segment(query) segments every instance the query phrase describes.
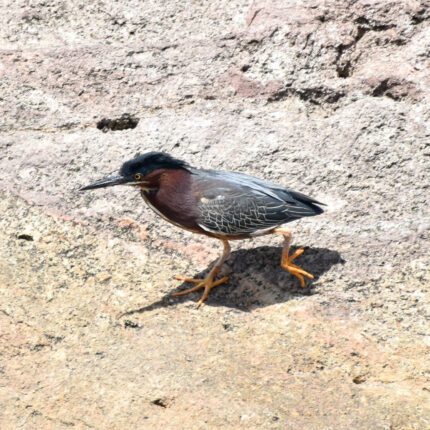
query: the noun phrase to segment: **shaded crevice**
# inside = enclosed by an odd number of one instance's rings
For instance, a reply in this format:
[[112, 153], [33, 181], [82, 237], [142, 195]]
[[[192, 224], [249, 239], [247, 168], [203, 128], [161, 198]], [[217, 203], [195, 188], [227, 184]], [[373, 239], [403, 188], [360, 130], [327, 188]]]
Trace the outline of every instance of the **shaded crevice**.
[[289, 87], [287, 88], [283, 88], [275, 92], [268, 97], [267, 101], [270, 102], [282, 101], [293, 95], [297, 96], [301, 100], [316, 105], [320, 105], [324, 103], [333, 104], [346, 95], [341, 91], [334, 91], [330, 89], [321, 87], [317, 88], [310, 88], [298, 89]]
[[119, 131], [129, 129], [135, 129], [139, 122], [139, 119], [131, 115], [126, 113], [121, 116], [122, 117], [112, 119], [104, 118], [97, 122], [97, 128], [102, 131], [106, 132], [110, 130], [113, 131]]
[[352, 380], [353, 383], [358, 385], [363, 383], [366, 382], [366, 377], [364, 375], [361, 375], [354, 377]]
[[287, 98], [291, 95], [292, 95], [294, 91], [293, 89], [289, 87], [290, 88], [284, 88], [280, 89], [269, 96], [267, 100], [268, 102], [272, 102], [281, 101]]
[[307, 101], [311, 103], [319, 105], [323, 102], [331, 104], [335, 103], [344, 96], [344, 93], [335, 91], [328, 90], [327, 88], [310, 88], [306, 89], [301, 89], [296, 92], [300, 99], [304, 101]]
[[352, 74], [352, 64], [350, 59], [342, 59], [345, 52], [349, 50], [349, 48], [353, 47], [363, 35], [358, 31], [356, 37], [352, 43], [346, 44], [340, 44], [337, 48], [337, 55], [335, 60], [337, 76], [343, 78], [349, 78]]
[[151, 402], [151, 403], [157, 406], [162, 408], [166, 408], [169, 406], [170, 402], [168, 399], [164, 398], [158, 398], [152, 401]]
[[48, 334], [45, 334], [46, 339], [50, 340], [51, 341], [55, 344], [56, 344], [64, 340], [64, 337], [60, 336], [56, 336]]
[[383, 80], [374, 87], [371, 93], [372, 97], [382, 97], [384, 96], [391, 99], [395, 101], [399, 101], [404, 99], [408, 97], [413, 99], [417, 98], [418, 94], [417, 90], [410, 85], [409, 83], [400, 81], [393, 79], [388, 78]]
[[379, 32], [388, 30], [393, 28], [396, 26], [393, 24], [372, 24], [367, 18], [363, 17], [359, 17], [353, 22], [357, 24], [358, 24], [358, 32], [354, 42], [358, 42], [364, 35], [366, 33], [370, 31]]
[[18, 239], [28, 241], [32, 241], [34, 240], [33, 236], [32, 236], [28, 234], [19, 234], [17, 237]]
[[372, 94], [373, 97], [380, 97], [384, 95], [389, 88], [390, 88], [388, 84], [389, 80], [387, 79], [386, 79], [382, 81], [373, 89]]
[[429, 19], [429, 15], [428, 14], [426, 15], [427, 10], [428, 9], [424, 8], [416, 12], [415, 14], [411, 16], [412, 23], [415, 25], [421, 24], [423, 22]]
[[135, 322], [130, 320], [125, 320], [124, 323], [124, 328], [140, 329], [141, 328], [138, 323]]
[[358, 25], [356, 34], [353, 41], [347, 44], [340, 44], [337, 48], [337, 55], [335, 60], [337, 76], [341, 78], [347, 78], [352, 76], [353, 66], [352, 60], [349, 58], [343, 58], [345, 53], [350, 52], [364, 36], [368, 32], [372, 31], [377, 32], [385, 31], [396, 26], [390, 24], [372, 25], [368, 19], [364, 17], [359, 17], [353, 22]]
[[345, 60], [342, 61], [341, 59], [343, 55], [345, 49], [349, 48], [344, 46], [346, 45], [340, 45], [338, 48], [338, 54], [335, 62], [336, 66], [336, 72], [338, 77], [343, 78], [347, 78], [351, 76], [352, 74], [352, 64], [350, 60], [349, 59]]
[[30, 349], [37, 352], [42, 350], [44, 348], [49, 346], [49, 344], [41, 343], [37, 343], [39, 344], [36, 344]]

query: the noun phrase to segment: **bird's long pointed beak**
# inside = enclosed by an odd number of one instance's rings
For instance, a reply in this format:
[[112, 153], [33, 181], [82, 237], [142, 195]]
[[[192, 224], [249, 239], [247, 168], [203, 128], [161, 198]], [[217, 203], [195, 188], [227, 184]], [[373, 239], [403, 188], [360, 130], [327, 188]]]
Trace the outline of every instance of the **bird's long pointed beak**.
[[108, 187], [116, 185], [125, 184], [130, 181], [128, 179], [120, 175], [117, 175], [102, 179], [91, 184], [83, 187], [78, 190], [82, 191]]

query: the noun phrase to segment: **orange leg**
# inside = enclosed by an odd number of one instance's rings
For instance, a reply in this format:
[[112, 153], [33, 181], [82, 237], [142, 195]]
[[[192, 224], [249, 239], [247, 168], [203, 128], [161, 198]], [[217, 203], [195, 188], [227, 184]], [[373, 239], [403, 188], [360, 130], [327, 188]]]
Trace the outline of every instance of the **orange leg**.
[[187, 282], [197, 283], [196, 287], [183, 291], [172, 294], [175, 296], [185, 295], [198, 290], [204, 288], [203, 294], [197, 306], [199, 307], [204, 301], [208, 296], [210, 289], [225, 282], [230, 278], [226, 277], [214, 282], [214, 278], [222, 265], [229, 255], [231, 249], [228, 240], [222, 240], [224, 247], [223, 252], [221, 256], [215, 264], [205, 279], [193, 279], [181, 276], [177, 276], [174, 278]]
[[289, 251], [292, 235], [289, 230], [280, 228], [281, 229], [275, 229], [274, 233], [278, 234], [282, 234], [284, 237], [284, 245], [281, 262], [281, 266], [292, 274], [299, 278], [301, 287], [305, 288], [305, 283], [304, 276], [314, 279], [313, 275], [305, 271], [299, 267], [291, 263], [292, 261], [304, 252], [303, 247], [297, 250], [289, 257]]

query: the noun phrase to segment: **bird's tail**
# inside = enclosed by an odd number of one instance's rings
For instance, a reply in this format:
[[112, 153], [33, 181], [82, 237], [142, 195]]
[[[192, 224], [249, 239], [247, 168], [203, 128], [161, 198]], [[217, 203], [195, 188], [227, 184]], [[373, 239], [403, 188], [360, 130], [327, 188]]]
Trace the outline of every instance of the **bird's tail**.
[[318, 201], [310, 197], [298, 192], [290, 190], [291, 191], [289, 191], [293, 198], [298, 201], [305, 205], [310, 209], [313, 211], [313, 215], [318, 215], [324, 212], [324, 210], [318, 205], [322, 205], [325, 206], [325, 204]]

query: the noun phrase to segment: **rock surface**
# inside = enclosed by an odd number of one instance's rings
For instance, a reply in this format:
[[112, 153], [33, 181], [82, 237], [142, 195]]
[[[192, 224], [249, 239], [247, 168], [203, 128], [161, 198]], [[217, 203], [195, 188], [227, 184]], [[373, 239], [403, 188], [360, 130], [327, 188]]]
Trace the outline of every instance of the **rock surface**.
[[[289, 429], [430, 429], [429, 333], [430, 241], [429, 186], [430, 162], [430, 5], [428, 1], [293, 1], [143, 2], [17, 1], [0, 5], [0, 207], [0, 429], [240, 428]], [[222, 271], [231, 281], [213, 291], [202, 309], [194, 307], [200, 293], [173, 299], [171, 293], [187, 287], [172, 279], [175, 274], [202, 275], [219, 254], [218, 242], [182, 232], [154, 215], [134, 192], [122, 188], [80, 193], [76, 189], [117, 170], [123, 161], [148, 150], [164, 150], [197, 166], [244, 171], [303, 192], [329, 204], [324, 215], [290, 224], [295, 245], [308, 245], [298, 264], [317, 277], [304, 291], [279, 265], [281, 245], [277, 236], [238, 242]]]

